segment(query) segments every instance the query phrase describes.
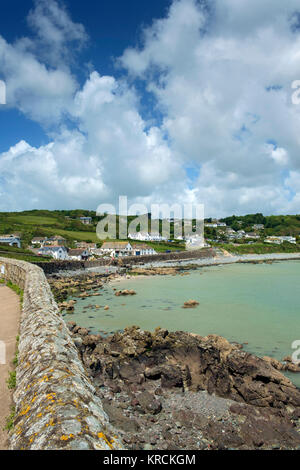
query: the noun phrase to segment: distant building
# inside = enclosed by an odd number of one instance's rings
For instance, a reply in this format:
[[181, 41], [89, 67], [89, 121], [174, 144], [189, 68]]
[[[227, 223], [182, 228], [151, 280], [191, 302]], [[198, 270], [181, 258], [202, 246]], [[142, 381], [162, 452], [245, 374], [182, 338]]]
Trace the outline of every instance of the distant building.
[[281, 244], [285, 242], [296, 244], [296, 238], [292, 236], [269, 236], [263, 241], [266, 243], [277, 244]]
[[34, 237], [31, 241], [31, 245], [39, 245], [43, 246], [43, 245], [47, 240], [47, 238], [45, 237]]
[[128, 238], [133, 240], [146, 241], [150, 241], [150, 238], [149, 233], [145, 232], [138, 232], [136, 233], [129, 233]]
[[21, 248], [21, 240], [19, 236], [18, 235], [10, 234], [8, 235], [0, 235], [0, 244], [6, 244], [10, 246], [16, 246], [19, 248]]
[[132, 254], [133, 256], [137, 256], [154, 255], [158, 253], [151, 247], [145, 244], [132, 244]]
[[84, 224], [87, 225], [91, 225], [92, 223], [92, 217], [80, 217], [80, 221]]
[[68, 252], [66, 248], [62, 246], [45, 246], [41, 248], [40, 248], [38, 252], [39, 255], [46, 256], [50, 256], [54, 259], [59, 260], [64, 260], [68, 259]]
[[96, 249], [97, 247], [96, 243], [80, 242], [75, 242], [76, 248], [81, 249], [89, 250], [90, 251]]
[[88, 250], [82, 249], [69, 249], [68, 254], [68, 259], [73, 260], [77, 260], [79, 261], [86, 260], [90, 257], [90, 253]]
[[253, 230], [263, 230], [264, 228], [264, 224], [256, 224], [252, 226]]
[[121, 257], [128, 256], [132, 254], [132, 247], [130, 243], [125, 241], [126, 242], [104, 242], [100, 250], [102, 254], [108, 254], [112, 257]]
[[245, 236], [246, 239], [260, 239], [260, 235], [254, 232], [248, 232], [250, 233], [246, 233]]
[[189, 249], [199, 249], [204, 247], [205, 245], [205, 241], [203, 237], [198, 235], [194, 235], [196, 236], [190, 236], [186, 237], [186, 248]]
[[43, 244], [45, 246], [65, 246], [66, 244], [66, 239], [63, 237], [59, 235], [56, 235], [49, 238], [46, 238], [46, 239]]
[[158, 242], [163, 241], [167, 241], [167, 238], [164, 237], [157, 232], [151, 233], [150, 234], [146, 232], [138, 232], [136, 233], [129, 233], [128, 238], [133, 240], [144, 241], [156, 241]]

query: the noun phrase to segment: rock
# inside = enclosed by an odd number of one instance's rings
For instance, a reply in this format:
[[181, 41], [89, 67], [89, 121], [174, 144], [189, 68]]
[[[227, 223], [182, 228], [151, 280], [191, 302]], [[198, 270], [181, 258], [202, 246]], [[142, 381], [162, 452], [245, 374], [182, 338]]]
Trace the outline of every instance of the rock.
[[185, 302], [184, 303], [184, 304], [182, 308], [194, 308], [199, 305], [199, 304], [200, 303], [195, 300], [190, 300]]
[[122, 291], [120, 290], [115, 293], [115, 296], [123, 296], [132, 295], [136, 295], [136, 292], [133, 290], [124, 290]]
[[138, 432], [140, 428], [138, 422], [134, 419], [129, 418], [124, 415], [123, 411], [117, 408], [114, 404], [110, 404], [107, 400], [103, 400], [103, 408], [109, 417], [110, 423], [117, 428], [121, 429], [127, 432]]
[[164, 388], [183, 387], [183, 379], [181, 370], [178, 366], [164, 365], [161, 370], [161, 386]]
[[162, 410], [162, 406], [160, 401], [159, 400], [155, 398], [155, 396], [147, 391], [145, 391], [138, 395], [137, 398], [143, 412], [145, 413], [149, 413], [154, 415], [158, 414]]
[[156, 380], [160, 379], [161, 375], [161, 368], [158, 366], [150, 368], [146, 368], [144, 373], [145, 377], [152, 380]]
[[74, 344], [75, 342], [76, 347], [80, 348], [82, 346], [83, 342], [82, 338], [80, 337], [75, 337], [74, 339], [73, 337]]
[[284, 366], [280, 361], [279, 361], [274, 358], [268, 357], [269, 356], [265, 356], [262, 358], [266, 361], [273, 367], [277, 370], [286, 370], [285, 364]]

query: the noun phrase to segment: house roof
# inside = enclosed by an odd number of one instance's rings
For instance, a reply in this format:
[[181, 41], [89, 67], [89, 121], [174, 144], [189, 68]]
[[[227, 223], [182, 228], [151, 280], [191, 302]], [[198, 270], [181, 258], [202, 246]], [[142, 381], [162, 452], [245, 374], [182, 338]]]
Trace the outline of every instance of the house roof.
[[83, 249], [70, 249], [68, 252], [69, 256], [78, 256], [82, 255], [83, 252], [84, 254], [85, 250]]
[[132, 247], [135, 250], [148, 250], [153, 248], [145, 244], [133, 244]]
[[128, 245], [130, 243], [126, 242], [104, 242], [101, 248], [102, 249], [125, 249]]
[[56, 246], [47, 245], [49, 246], [46, 246], [42, 248], [41, 247], [41, 251], [45, 250], [46, 251], [57, 251], [63, 249], [64, 251], [65, 247], [58, 246], [54, 245]]

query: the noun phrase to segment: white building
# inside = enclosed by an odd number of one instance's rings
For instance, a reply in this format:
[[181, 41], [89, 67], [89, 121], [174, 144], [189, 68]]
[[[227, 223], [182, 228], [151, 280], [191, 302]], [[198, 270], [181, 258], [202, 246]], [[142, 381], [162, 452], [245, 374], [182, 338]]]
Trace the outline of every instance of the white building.
[[246, 239], [260, 239], [260, 235], [256, 233], [252, 232], [248, 232], [250, 233], [246, 233], [245, 236]]
[[87, 225], [91, 225], [92, 223], [92, 217], [80, 217], [80, 221], [84, 224]]
[[136, 233], [129, 233], [128, 238], [133, 240], [146, 241], [150, 241], [150, 238], [149, 233], [145, 232], [138, 232]]
[[204, 247], [205, 246], [205, 242], [203, 237], [198, 235], [193, 235], [195, 236], [187, 236], [186, 239], [186, 248], [189, 249], [200, 249]]
[[47, 239], [46, 237], [36, 237], [31, 240], [31, 245], [39, 245], [43, 246], [43, 245]]
[[68, 259], [72, 260], [83, 261], [81, 260], [86, 260], [90, 257], [90, 253], [88, 250], [78, 248], [80, 249], [69, 249], [68, 254]]
[[19, 248], [21, 248], [21, 241], [20, 237], [16, 235], [11, 234], [9, 235], [0, 235], [0, 244], [6, 244], [10, 246], [16, 246]]
[[132, 247], [130, 243], [125, 241], [126, 242], [104, 242], [100, 250], [102, 255], [103, 254], [108, 254], [112, 257], [121, 257], [128, 256], [132, 254]]
[[54, 259], [59, 260], [67, 260], [68, 258], [68, 252], [66, 248], [62, 246], [46, 246], [39, 249], [38, 253], [39, 255], [46, 256], [50, 256]]
[[292, 236], [268, 236], [264, 241], [265, 243], [276, 244], [281, 244], [285, 242], [296, 244], [296, 238]]
[[135, 256], [141, 256], [154, 255], [158, 253], [151, 247], [145, 244], [133, 244], [132, 247], [132, 255]]

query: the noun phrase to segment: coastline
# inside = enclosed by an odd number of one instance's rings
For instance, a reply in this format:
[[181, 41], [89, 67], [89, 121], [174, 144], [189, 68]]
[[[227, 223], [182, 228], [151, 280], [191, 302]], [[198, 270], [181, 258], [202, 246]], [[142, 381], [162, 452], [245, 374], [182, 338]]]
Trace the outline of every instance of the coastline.
[[[185, 260], [173, 262], [171, 261], [164, 262], [148, 263], [141, 265], [133, 265], [131, 270], [138, 269], [145, 269], [153, 270], [162, 268], [177, 268], [184, 267], [188, 270], [189, 266], [194, 269], [197, 267], [205, 267], [216, 266], [240, 263], [261, 263], [268, 262], [300, 260], [300, 253], [275, 253], [273, 254], [264, 254], [260, 255], [256, 254], [240, 255], [232, 255], [230, 254], [222, 256], [218, 256], [211, 258], [207, 258], [196, 260]], [[159, 275], [160, 273], [132, 275], [129, 272], [121, 274], [117, 271], [114, 276], [108, 279], [108, 283], [112, 283], [126, 281], [134, 279], [141, 279]], [[179, 270], [172, 275], [183, 275]]]
[[[192, 263], [193, 265], [202, 266], [222, 265], [224, 264], [261, 262], [268, 261], [275, 261], [300, 260], [300, 253], [288, 253], [258, 254], [234, 255], [229, 254], [221, 256], [222, 255], [218, 255], [212, 258], [194, 259]], [[149, 267], [176, 267], [185, 266], [191, 264], [191, 260], [174, 261], [159, 262], [145, 263], [143, 266], [144, 268]], [[134, 268], [135, 266], [131, 266]]]

